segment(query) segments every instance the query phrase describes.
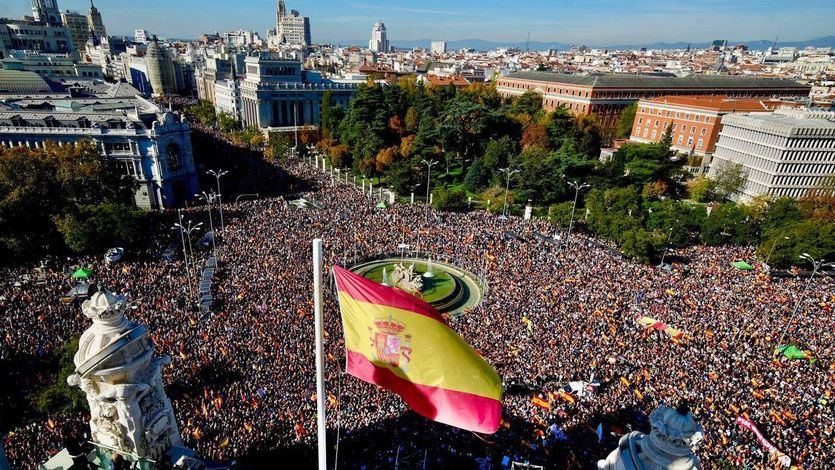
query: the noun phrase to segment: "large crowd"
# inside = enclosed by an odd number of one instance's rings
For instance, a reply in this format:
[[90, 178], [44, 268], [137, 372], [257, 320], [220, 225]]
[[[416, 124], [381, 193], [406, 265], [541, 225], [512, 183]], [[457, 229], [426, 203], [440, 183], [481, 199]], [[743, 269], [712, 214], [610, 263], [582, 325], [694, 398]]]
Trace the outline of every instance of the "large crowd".
[[[705, 439], [697, 451], [705, 468], [775, 465], [753, 434], [734, 423], [737, 416], [747, 417], [801, 469], [835, 468], [835, 417], [829, 396], [835, 386], [833, 309], [835, 305], [835, 282], [824, 275], [813, 280], [797, 316], [791, 316], [809, 276], [774, 278], [762, 273], [752, 248], [695, 246], [674, 252], [672, 272], [623, 259], [617, 252], [577, 233], [564, 248], [544, 239], [562, 231], [541, 220], [501, 219], [487, 212], [443, 213], [422, 205], [397, 204], [384, 208], [350, 184], [337, 182], [303, 161], [291, 160], [285, 170], [293, 175], [284, 196], [225, 204], [225, 224], [218, 247], [222, 267], [214, 287], [215, 306], [208, 312], [191, 308], [183, 261], [165, 262], [153, 250], [110, 265], [92, 257], [71, 261], [95, 270], [95, 281], [130, 296], [130, 318], [149, 326], [158, 353], [173, 358], [163, 373], [184, 442], [206, 458], [248, 462], [251, 466], [297, 459], [314, 462], [316, 429], [311, 240], [323, 238], [328, 266], [393, 251], [403, 242], [483, 276], [489, 291], [480, 305], [448, 320], [459, 333], [494, 366], [508, 384], [502, 426], [494, 435], [479, 435], [429, 421], [410, 412], [396, 395], [343, 374], [344, 346], [338, 309], [331, 290], [325, 297], [327, 419], [332, 463], [342, 468], [392, 468], [395, 462], [411, 468], [494, 468], [505, 459], [556, 468], [588, 468], [615, 448], [618, 437], [632, 429], [648, 430], [648, 414], [660, 404], [687, 401], [696, 420], [705, 428]], [[7, 271], [0, 289], [0, 360], [13, 358], [14, 369], [2, 373], [25, 388], [47, 379], [37, 360], [89, 326], [78, 306], [57, 301], [70, 286], [66, 270], [57, 263], [44, 271], [43, 282], [17, 287], [11, 281], [32, 268]], [[82, 414], [26, 415], [25, 424], [4, 428], [3, 444], [13, 468], [32, 468], [60, 448], [62, 423], [84, 421]], [[592, 375], [601, 385], [593, 396], [567, 398], [557, 392], [571, 380], [587, 380]], [[807, 360], [774, 360], [774, 347], [786, 327], [786, 341], [811, 352]], [[679, 339], [637, 323], [641, 316], [653, 317], [683, 332]], [[741, 259], [754, 265], [755, 271], [738, 271], [730, 262]], [[315, 203], [304, 208], [287, 202], [300, 196]], [[205, 217], [205, 208], [189, 208], [190, 219]], [[603, 424], [602, 440], [595, 430]]]

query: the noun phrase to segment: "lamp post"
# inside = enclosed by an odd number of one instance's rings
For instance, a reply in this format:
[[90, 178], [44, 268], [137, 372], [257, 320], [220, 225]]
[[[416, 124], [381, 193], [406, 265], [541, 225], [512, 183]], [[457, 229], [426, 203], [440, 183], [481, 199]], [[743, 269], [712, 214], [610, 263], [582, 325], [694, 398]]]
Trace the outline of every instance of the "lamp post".
[[207, 194], [204, 190], [204, 192], [194, 195], [207, 203], [210, 223], [210, 228], [212, 235], [212, 241], [213, 255], [217, 258], [216, 243], [215, 244], [216, 233], [213, 227], [213, 222], [212, 211], [211, 207], [217, 197], [217, 195], [213, 192]]
[[569, 181], [567, 184], [575, 189], [575, 196], [573, 204], [569, 227], [568, 232], [566, 238], [566, 245], [567, 247], [570, 241], [570, 237], [573, 226], [573, 221], [575, 214], [576, 208], [576, 204], [578, 200], [579, 192], [583, 189], [590, 187], [590, 185], [586, 183], [579, 184], [576, 180], [574, 181]]
[[664, 266], [664, 260], [667, 252], [669, 248], [670, 243], [673, 231], [673, 227], [669, 227], [669, 233], [668, 238], [664, 247], [664, 251], [663, 251], [661, 260], [659, 265], [662, 269]]
[[183, 222], [183, 217], [181, 209], [177, 209], [179, 223], [175, 223], [172, 229], [179, 230], [181, 234], [182, 247], [183, 251], [186, 274], [187, 283], [189, 290], [189, 294], [190, 298], [193, 298], [193, 292], [190, 279], [191, 279], [191, 271], [189, 261], [189, 256], [188, 252], [186, 248], [185, 231], [182, 224]]
[[[779, 242], [779, 239], [774, 241], [774, 243], [769, 251], [769, 252], [765, 261], [765, 264], [768, 265], [768, 263], [772, 254]], [[786, 236], [781, 237], [785, 240], [791, 239], [787, 236]]]
[[439, 162], [432, 160], [428, 161], [424, 158], [421, 162], [427, 165], [427, 180], [426, 199], [426, 203], [429, 204], [430, 198], [430, 183], [431, 167]]
[[[202, 222], [192, 226], [192, 221], [188, 220], [186, 225], [181, 224], [183, 223], [174, 223], [174, 227], [180, 229], [182, 234], [183, 238], [188, 240], [188, 246], [191, 259], [191, 264], [194, 265], [194, 258], [192, 245], [191, 240], [191, 233], [199, 229], [203, 224]], [[189, 279], [188, 282], [190, 294], [193, 299], [193, 292], [191, 286], [191, 279]], [[184, 244], [184, 255], [185, 253], [185, 241]], [[182, 218], [179, 219], [182, 222]]]
[[506, 190], [504, 196], [504, 203], [503, 208], [502, 217], [507, 217], [506, 213], [507, 211], [507, 201], [509, 189], [509, 183], [510, 179], [514, 174], [519, 173], [520, 170], [508, 168], [503, 168], [499, 169], [499, 171], [506, 174]]
[[222, 170], [214, 171], [216, 170], [210, 170], [206, 173], [215, 177], [217, 182], [217, 195], [220, 212], [221, 232], [223, 232], [225, 226], [224, 223], [223, 211], [222, 202], [222, 194], [220, 188], [220, 178], [228, 173], [228, 171]]
[[776, 346], [774, 352], [773, 357], [777, 357], [779, 346], [782, 344], [790, 325], [791, 318], [796, 315], [817, 272], [822, 268], [835, 266], [835, 262], [825, 262], [825, 260], [815, 260], [812, 256], [807, 253], [804, 253], [798, 257], [810, 262], [813, 266], [813, 270], [807, 283], [790, 317], [786, 321], [786, 325]]

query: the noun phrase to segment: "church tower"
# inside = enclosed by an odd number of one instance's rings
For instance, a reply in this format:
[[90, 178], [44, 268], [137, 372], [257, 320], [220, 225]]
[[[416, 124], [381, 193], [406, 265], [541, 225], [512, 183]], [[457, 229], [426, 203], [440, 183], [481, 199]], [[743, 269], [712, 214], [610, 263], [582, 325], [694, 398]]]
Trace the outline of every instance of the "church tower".
[[51, 26], [63, 26], [60, 10], [57, 4], [57, 0], [32, 0], [32, 8], [34, 19], [37, 21], [49, 24]]
[[100, 13], [93, 3], [93, 0], [90, 0], [90, 8], [88, 12], [88, 20], [90, 27], [95, 34], [99, 38], [103, 38], [107, 36], [106, 30]]

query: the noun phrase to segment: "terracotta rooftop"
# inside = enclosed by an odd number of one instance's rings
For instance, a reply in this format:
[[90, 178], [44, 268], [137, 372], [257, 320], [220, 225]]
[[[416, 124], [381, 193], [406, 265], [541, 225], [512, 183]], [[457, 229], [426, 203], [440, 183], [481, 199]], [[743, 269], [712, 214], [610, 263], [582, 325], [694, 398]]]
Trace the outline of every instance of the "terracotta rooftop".
[[702, 96], [665, 96], [653, 99], [645, 99], [641, 100], [642, 103], [663, 104], [710, 110], [720, 112], [764, 112], [771, 111], [784, 103], [780, 100], [756, 98], [730, 98], [725, 95], [706, 95]]
[[451, 84], [457, 87], [465, 87], [471, 84], [469, 81], [463, 77], [458, 75], [441, 77], [433, 74], [427, 74], [426, 77], [430, 86], [441, 87], [447, 86]]

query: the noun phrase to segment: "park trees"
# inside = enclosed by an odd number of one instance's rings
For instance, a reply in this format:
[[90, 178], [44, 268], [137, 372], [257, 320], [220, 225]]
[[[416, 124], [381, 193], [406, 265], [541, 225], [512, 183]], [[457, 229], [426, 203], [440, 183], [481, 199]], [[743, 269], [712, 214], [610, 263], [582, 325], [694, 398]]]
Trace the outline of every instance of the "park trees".
[[[0, 251], [5, 255], [19, 257], [38, 256], [47, 251], [66, 247], [82, 252], [119, 242], [131, 243], [138, 240], [143, 230], [142, 223], [133, 223], [144, 218], [144, 212], [133, 210], [134, 179], [120, 172], [103, 157], [97, 145], [90, 140], [83, 140], [74, 145], [59, 146], [48, 142], [44, 149], [0, 148]], [[97, 243], [86, 243], [79, 241], [73, 228], [82, 226], [91, 214], [99, 215], [90, 226], [101, 232]], [[126, 218], [116, 218], [124, 213]]]
[[742, 164], [730, 162], [722, 162], [716, 164], [716, 170], [712, 185], [714, 193], [718, 200], [729, 199], [743, 188], [747, 179], [747, 174]]

